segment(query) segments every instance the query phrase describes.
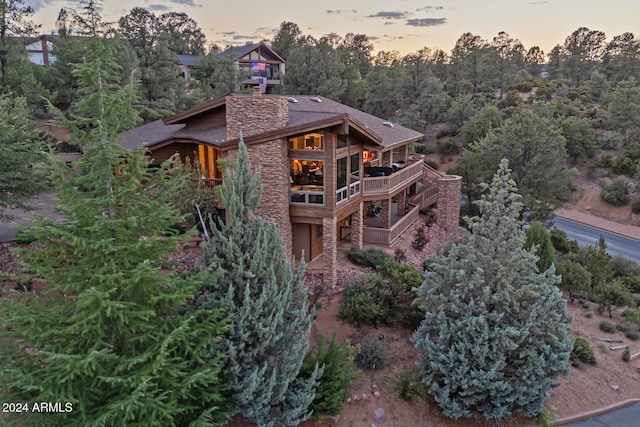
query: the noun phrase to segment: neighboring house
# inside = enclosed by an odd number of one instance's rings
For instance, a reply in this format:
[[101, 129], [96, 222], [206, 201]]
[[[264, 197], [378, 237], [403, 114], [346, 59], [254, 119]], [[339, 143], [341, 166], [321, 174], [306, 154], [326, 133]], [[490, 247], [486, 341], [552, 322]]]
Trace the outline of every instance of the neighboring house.
[[[409, 144], [423, 138], [422, 134], [322, 97], [304, 96], [262, 96], [256, 87], [253, 95], [231, 95], [211, 101], [173, 116], [144, 125], [122, 135], [121, 144], [128, 149], [146, 146], [155, 162], [161, 163], [177, 152], [183, 158], [197, 158], [204, 173], [203, 177], [215, 185], [225, 179], [216, 161], [221, 158], [235, 158], [241, 134], [247, 146], [252, 165], [260, 171], [263, 195], [258, 214], [277, 224], [288, 255], [299, 259], [304, 257], [307, 261], [322, 257], [325, 285], [334, 286], [336, 282], [337, 245], [342, 242], [361, 249], [365, 243], [389, 245], [418, 218], [420, 208], [438, 202], [438, 224], [452, 232], [458, 228], [461, 185], [461, 177], [442, 175], [426, 165], [421, 156], [409, 156]], [[368, 216], [372, 206], [378, 208], [378, 216]]]
[[51, 53], [53, 48], [53, 43], [59, 39], [59, 36], [55, 35], [41, 35], [36, 37], [23, 37], [19, 38], [25, 46], [30, 61], [35, 64], [39, 65], [48, 66], [52, 64], [56, 61], [56, 56]]
[[[233, 47], [221, 52], [217, 53], [215, 57], [225, 57], [229, 56], [233, 58], [235, 67], [242, 72], [244, 77], [241, 83], [244, 87], [259, 87], [261, 93], [273, 93], [277, 87], [281, 86], [281, 79], [285, 72], [285, 63], [283, 59], [263, 42], [258, 43], [248, 43], [242, 46]], [[192, 55], [178, 55], [180, 63], [181, 71], [186, 79], [191, 79], [191, 70], [200, 59], [200, 56]]]

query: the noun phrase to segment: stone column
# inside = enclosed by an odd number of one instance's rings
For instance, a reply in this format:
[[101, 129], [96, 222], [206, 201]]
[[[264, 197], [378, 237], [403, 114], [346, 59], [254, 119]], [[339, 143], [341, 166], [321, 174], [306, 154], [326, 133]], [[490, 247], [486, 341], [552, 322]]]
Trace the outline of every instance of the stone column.
[[359, 249], [363, 249], [363, 219], [364, 211], [363, 202], [361, 201], [357, 210], [352, 214], [351, 225], [351, 243], [353, 248]]
[[448, 232], [454, 232], [458, 230], [459, 224], [460, 208], [461, 186], [461, 177], [453, 175], [446, 175], [437, 180], [438, 191], [437, 223]]
[[381, 163], [380, 167], [392, 167], [392, 155], [391, 151], [386, 151], [382, 153]]
[[407, 192], [403, 191], [397, 195], [397, 215], [403, 216], [406, 212], [405, 208], [406, 206], [406, 193]]
[[323, 218], [323, 248], [324, 268], [323, 281], [325, 286], [331, 289], [335, 289], [337, 282], [337, 273], [336, 269], [337, 265], [337, 221], [335, 217], [333, 218]]
[[409, 145], [405, 145], [400, 148], [400, 159], [408, 163], [409, 153]]
[[384, 199], [386, 200], [382, 200], [380, 217], [381, 219], [382, 224], [382, 228], [387, 228], [388, 230], [391, 226], [391, 204], [389, 199]]

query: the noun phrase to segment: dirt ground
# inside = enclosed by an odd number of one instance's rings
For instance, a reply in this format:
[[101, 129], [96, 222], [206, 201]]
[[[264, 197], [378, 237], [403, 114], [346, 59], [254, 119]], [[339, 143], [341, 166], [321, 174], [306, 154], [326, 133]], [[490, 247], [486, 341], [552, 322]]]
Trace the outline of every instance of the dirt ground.
[[[467, 427], [483, 425], [480, 419], [451, 420], [442, 415], [436, 404], [425, 400], [419, 400], [409, 403], [398, 397], [393, 388], [393, 379], [396, 372], [414, 369], [418, 354], [410, 341], [411, 331], [404, 329], [365, 326], [357, 328], [336, 319], [342, 294], [337, 294], [322, 302], [323, 306], [318, 310], [312, 333], [312, 341], [319, 333], [329, 338], [336, 330], [339, 341], [350, 339], [352, 343], [360, 342], [366, 335], [374, 335], [385, 343], [389, 364], [374, 372], [364, 372], [352, 391], [351, 401], [345, 404], [340, 416], [305, 422], [303, 427], [368, 427], [372, 425], [402, 427], [410, 426]], [[621, 310], [615, 313], [613, 320], [596, 312], [597, 304], [589, 303], [589, 308], [585, 309], [577, 302], [567, 304], [573, 317], [571, 336], [582, 336], [590, 342], [598, 363], [571, 369], [569, 376], [556, 379], [559, 386], [552, 390], [552, 396], [547, 406], [554, 419], [564, 418], [640, 396], [640, 358], [627, 363], [621, 360], [622, 350], [611, 350], [610, 347], [629, 343], [631, 354], [640, 353], [640, 342], [627, 339], [621, 331], [611, 334], [600, 331], [599, 325], [602, 320], [623, 324]], [[405, 251], [409, 263], [420, 266], [422, 259], [434, 256], [439, 248], [452, 239], [435, 226], [427, 229], [427, 234], [432, 238], [420, 254], [411, 247], [412, 230], [405, 234], [396, 245]], [[388, 416], [385, 422], [373, 422], [372, 413], [378, 407], [384, 408]], [[509, 421], [511, 426], [530, 426], [537, 425], [531, 420], [517, 418]], [[599, 338], [618, 340], [622, 343], [599, 342]], [[380, 398], [372, 397], [373, 390], [380, 392]], [[638, 326], [628, 325], [637, 330]]]
[[[365, 370], [354, 388], [351, 401], [345, 404], [341, 413], [338, 417], [309, 421], [302, 426], [308, 427], [317, 426], [359, 427], [372, 425], [404, 427], [408, 426], [467, 427], [482, 425], [480, 419], [452, 420], [444, 417], [436, 405], [426, 400], [419, 400], [408, 403], [398, 397], [393, 388], [393, 378], [396, 373], [413, 369], [418, 354], [410, 341], [411, 331], [393, 328], [353, 327], [337, 319], [341, 295], [337, 294], [318, 311], [312, 334], [321, 334], [328, 337], [336, 330], [339, 341], [349, 339], [354, 343], [361, 341], [365, 335], [374, 335], [385, 343], [389, 364], [373, 372]], [[552, 391], [552, 397], [547, 406], [555, 419], [570, 416], [640, 396], [640, 358], [626, 363], [621, 358], [622, 350], [610, 350], [610, 346], [630, 344], [631, 354], [640, 352], [640, 341], [631, 341], [618, 331], [611, 335], [599, 330], [600, 321], [605, 319], [617, 323], [622, 323], [619, 313], [613, 320], [597, 314], [595, 304], [591, 303], [589, 309], [584, 309], [576, 302], [569, 304], [569, 310], [573, 315], [572, 336], [581, 336], [587, 339], [593, 348], [597, 361], [595, 366], [583, 364], [580, 368], [571, 368], [570, 376], [559, 378], [559, 386]], [[372, 417], [373, 410], [383, 407], [388, 415], [385, 422], [375, 423]], [[518, 418], [512, 420], [511, 425], [518, 426], [536, 425], [530, 420]], [[598, 340], [602, 338], [618, 340], [622, 343], [607, 343]], [[380, 393], [379, 399], [372, 396], [373, 389]]]
[[[628, 225], [640, 226], [640, 215], [632, 213], [630, 204], [625, 206], [617, 207], [610, 204], [604, 201], [600, 198], [600, 181], [609, 179], [606, 175], [606, 171], [602, 169], [597, 169], [591, 173], [588, 172], [588, 166], [592, 159], [582, 159], [574, 164], [569, 164], [570, 167], [576, 167], [580, 174], [574, 179], [574, 183], [577, 187], [577, 191], [573, 202], [566, 206], [567, 209], [574, 209], [578, 211]], [[633, 200], [638, 197], [634, 182], [628, 178], [630, 184], [630, 199]], [[611, 152], [615, 156], [617, 152]]]

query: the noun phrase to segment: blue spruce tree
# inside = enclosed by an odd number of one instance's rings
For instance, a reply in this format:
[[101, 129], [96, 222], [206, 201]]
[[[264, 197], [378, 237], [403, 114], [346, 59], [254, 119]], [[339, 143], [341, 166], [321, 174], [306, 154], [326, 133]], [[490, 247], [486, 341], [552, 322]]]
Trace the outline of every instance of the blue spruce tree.
[[216, 275], [214, 280], [204, 287], [196, 305], [201, 308], [223, 308], [234, 314], [232, 325], [224, 341], [224, 346], [229, 355], [225, 370], [231, 377], [231, 389], [237, 415], [262, 427], [297, 425], [309, 417], [308, 407], [312, 403], [320, 372], [317, 368], [308, 380], [298, 376], [306, 353], [313, 313], [307, 310], [307, 297], [302, 287], [303, 265], [296, 271], [291, 262], [286, 259], [281, 238], [275, 224], [265, 222], [254, 214], [260, 201], [259, 178], [252, 174], [246, 147], [241, 139], [235, 168], [227, 171], [220, 192], [220, 199], [226, 209], [227, 221], [218, 228], [214, 227], [204, 252], [204, 259], [209, 271]]
[[450, 418], [470, 417], [478, 414], [489, 420], [497, 420], [510, 415], [534, 416], [542, 411], [556, 377], [569, 372], [568, 358], [572, 347], [568, 334], [571, 318], [566, 309], [566, 302], [555, 285], [560, 281], [552, 266], [544, 272], [537, 272], [535, 253], [523, 249], [525, 238], [518, 219], [522, 205], [506, 160], [503, 160], [486, 194], [478, 203], [482, 216], [470, 219], [471, 234], [466, 242], [455, 244], [432, 262], [418, 293], [416, 301], [426, 312], [425, 318], [413, 337], [414, 345], [423, 352], [418, 364], [430, 393]]

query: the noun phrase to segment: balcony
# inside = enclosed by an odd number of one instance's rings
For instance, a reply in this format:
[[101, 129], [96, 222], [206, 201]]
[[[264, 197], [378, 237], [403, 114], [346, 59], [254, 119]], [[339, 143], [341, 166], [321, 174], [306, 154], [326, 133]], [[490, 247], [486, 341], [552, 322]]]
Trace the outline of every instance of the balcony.
[[[411, 209], [402, 216], [392, 214], [391, 219], [392, 226], [388, 229], [372, 226], [367, 226], [367, 219], [365, 219], [365, 225], [363, 228], [363, 242], [365, 243], [389, 246], [394, 243], [397, 238], [411, 225], [419, 218], [420, 206], [412, 206]], [[392, 206], [392, 212], [395, 212], [395, 203]]]
[[403, 168], [387, 176], [367, 177], [363, 178], [363, 196], [380, 196], [389, 195], [394, 193], [421, 179], [423, 173], [423, 162], [421, 158], [420, 160], [410, 164]]

